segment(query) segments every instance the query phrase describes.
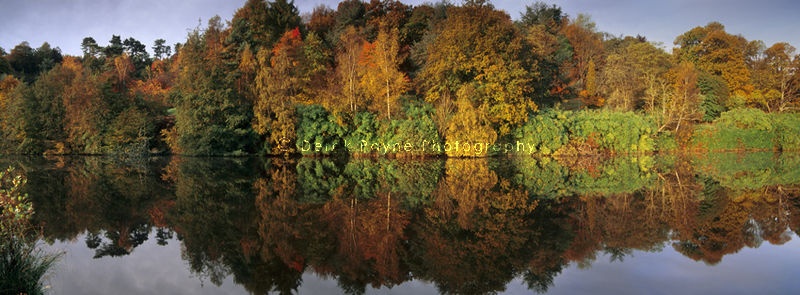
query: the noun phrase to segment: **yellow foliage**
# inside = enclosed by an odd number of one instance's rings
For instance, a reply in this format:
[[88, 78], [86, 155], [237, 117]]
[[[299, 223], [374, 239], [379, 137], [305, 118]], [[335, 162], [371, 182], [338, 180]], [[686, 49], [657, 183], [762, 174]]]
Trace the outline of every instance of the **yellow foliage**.
[[399, 96], [408, 89], [409, 81], [405, 74], [399, 70], [399, 66], [403, 59], [399, 56], [399, 32], [396, 27], [390, 31], [381, 30], [375, 42], [366, 46], [362, 53], [363, 74], [361, 76], [360, 85], [365, 91], [371, 99], [370, 108], [382, 114], [391, 119], [392, 110], [397, 108]]
[[[475, 108], [472, 101], [475, 99], [476, 91], [472, 85], [466, 85], [458, 91], [457, 111], [451, 119], [446, 131], [446, 141], [450, 146], [445, 146], [445, 151], [448, 156], [455, 157], [469, 157], [484, 156], [488, 147], [496, 141], [497, 135], [486, 116], [486, 112]], [[475, 150], [466, 148], [469, 145], [482, 144], [487, 147], [479, 153]]]
[[508, 133], [513, 126], [525, 121], [529, 111], [535, 110], [536, 106], [528, 96], [532, 93], [532, 75], [525, 66], [523, 55], [523, 40], [507, 14], [487, 5], [466, 5], [462, 7], [451, 7], [448, 11], [448, 17], [436, 32], [436, 37], [426, 48], [427, 54], [424, 66], [419, 75], [419, 81], [425, 92], [425, 100], [447, 106], [450, 98], [464, 85], [473, 84], [475, 94], [475, 101], [488, 115], [488, 119], [499, 126], [501, 133]]

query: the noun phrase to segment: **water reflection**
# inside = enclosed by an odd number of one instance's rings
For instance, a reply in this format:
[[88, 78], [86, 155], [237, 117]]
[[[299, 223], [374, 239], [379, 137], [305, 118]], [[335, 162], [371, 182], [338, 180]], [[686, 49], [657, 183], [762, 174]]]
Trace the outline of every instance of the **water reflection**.
[[371, 288], [392, 287], [417, 279], [434, 284], [440, 293], [478, 294], [502, 291], [515, 278], [532, 291], [546, 292], [569, 264], [588, 269], [600, 256], [623, 262], [634, 250], [660, 253], [670, 247], [687, 258], [713, 265], [746, 247], [757, 248], [765, 242], [781, 246], [800, 230], [800, 155], [757, 153], [683, 156], [553, 159], [520, 158], [502, 159], [401, 160], [387, 159], [240, 159], [156, 158], [143, 162], [121, 162], [104, 157], [38, 158], [0, 158], [23, 168], [30, 182], [27, 188], [37, 211], [35, 222], [42, 225], [46, 240], [66, 241], [81, 237], [96, 258], [128, 255], [146, 242], [161, 245], [178, 242], [182, 247], [181, 258], [194, 274], [217, 285], [229, 278], [252, 293], [290, 293], [298, 289], [307, 273], [334, 279], [344, 292], [359, 294]]

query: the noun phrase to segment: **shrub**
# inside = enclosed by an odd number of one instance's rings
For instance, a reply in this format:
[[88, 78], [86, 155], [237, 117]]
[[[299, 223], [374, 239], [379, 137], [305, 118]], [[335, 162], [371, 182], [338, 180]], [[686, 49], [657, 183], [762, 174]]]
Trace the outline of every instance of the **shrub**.
[[778, 144], [782, 150], [800, 150], [800, 114], [794, 113], [790, 114], [774, 114], [772, 118], [773, 118]]
[[531, 154], [536, 153], [544, 155], [549, 155], [564, 146], [568, 141], [566, 126], [568, 122], [568, 117], [573, 113], [557, 110], [548, 109], [536, 115], [531, 115], [526, 123], [515, 131], [515, 140], [524, 144], [525, 148], [524, 152], [518, 151], [523, 154]]
[[648, 152], [654, 150], [654, 142], [653, 138], [657, 128], [654, 122], [647, 117], [631, 112], [618, 112], [603, 110], [599, 111], [591, 111], [577, 112], [568, 126], [571, 140], [573, 138], [591, 139], [595, 140], [600, 148], [615, 153], [631, 153]]
[[[364, 112], [356, 114], [344, 140], [347, 144], [349, 152], [355, 154], [388, 154], [400, 156], [412, 156], [435, 155], [442, 153], [432, 148], [434, 143], [438, 144], [442, 141], [432, 117], [434, 110], [430, 104], [418, 102], [407, 102], [404, 106], [404, 118], [388, 120], [378, 120], [375, 114]], [[408, 152], [405, 148], [407, 143], [410, 148]]]
[[344, 143], [343, 139], [346, 134], [346, 130], [336, 122], [333, 116], [320, 105], [299, 105], [296, 107], [297, 121], [296, 125], [297, 139], [297, 150], [304, 155], [313, 154], [323, 154], [327, 155], [345, 151]]
[[378, 142], [378, 134], [379, 124], [376, 118], [376, 114], [369, 112], [358, 112], [353, 118], [351, 125], [344, 140], [347, 150], [351, 153], [355, 153], [355, 154], [364, 152], [368, 153], [368, 150], [361, 150], [362, 141], [367, 143], [372, 142]]
[[776, 133], [775, 125], [772, 119], [773, 115], [768, 114], [758, 109], [735, 109], [724, 113], [710, 125], [703, 125], [695, 130], [692, 141], [692, 146], [699, 149], [712, 150], [766, 149], [775, 149], [778, 145], [778, 137]]
[[30, 219], [33, 213], [33, 208], [26, 194], [21, 193], [21, 188], [26, 182], [25, 178], [15, 173], [11, 167], [0, 174], [0, 234], [0, 291], [4, 294], [43, 294], [42, 278], [56, 261], [59, 255], [46, 255], [36, 248], [36, 240], [30, 238]]
[[[381, 131], [380, 140], [394, 147], [398, 147], [395, 153], [401, 156], [409, 155], [411, 156], [434, 155], [441, 153], [432, 148], [434, 143], [440, 143], [441, 139], [438, 133], [432, 116], [434, 111], [433, 107], [426, 103], [412, 102], [404, 105], [406, 118], [397, 120], [392, 120], [382, 126]], [[407, 144], [411, 151], [406, 151]]]
[[14, 168], [8, 168], [7, 170], [0, 172], [0, 210], [0, 233], [2, 233], [2, 241], [6, 241], [9, 237], [16, 235], [24, 234], [33, 213], [33, 208], [26, 195], [21, 192], [21, 188], [25, 185], [26, 179], [22, 176], [14, 172]]

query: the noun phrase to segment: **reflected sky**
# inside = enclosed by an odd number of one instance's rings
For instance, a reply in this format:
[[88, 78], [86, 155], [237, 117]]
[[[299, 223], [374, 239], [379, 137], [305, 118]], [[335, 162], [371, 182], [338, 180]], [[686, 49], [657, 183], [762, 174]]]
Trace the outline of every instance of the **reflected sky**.
[[[745, 248], [735, 254], [726, 256], [719, 264], [712, 266], [689, 259], [669, 247], [657, 252], [636, 251], [622, 261], [611, 261], [609, 254], [602, 254], [587, 268], [582, 268], [573, 262], [555, 279], [555, 283], [546, 294], [778, 294], [800, 294], [800, 282], [795, 277], [800, 271], [800, 264], [787, 262], [800, 261], [800, 240], [792, 233], [792, 240], [783, 245], [762, 244], [759, 248]], [[227, 276], [221, 285], [217, 286], [191, 273], [181, 255], [180, 241], [173, 239], [165, 246], [156, 245], [154, 234], [128, 256], [93, 259], [94, 250], [87, 248], [84, 243], [85, 236], [81, 235], [74, 241], [56, 242], [45, 247], [45, 251], [64, 251], [64, 256], [48, 278], [51, 294], [153, 294], [155, 289], [159, 294], [249, 294], [242, 287], [234, 283], [232, 276]], [[298, 289], [297, 294], [339, 294], [343, 292], [334, 279], [321, 277], [306, 271]], [[428, 282], [413, 280], [391, 288], [367, 288], [367, 294], [439, 294], [435, 286]], [[528, 294], [532, 293], [521, 279], [511, 280], [502, 294]]]
[[[798, 294], [800, 290], [800, 282], [795, 278], [800, 269], [800, 265], [786, 262], [800, 261], [800, 242], [794, 235], [791, 241], [783, 245], [762, 244], [759, 248], [745, 248], [735, 254], [728, 255], [717, 265], [709, 266], [702, 262], [692, 261], [669, 247], [661, 252], [649, 252], [635, 251], [633, 257], [626, 257], [623, 262], [611, 262], [607, 255], [593, 262], [591, 269], [579, 269], [576, 265], [572, 265], [556, 278], [554, 285], [547, 294], [641, 294], [645, 293], [654, 294]], [[510, 287], [508, 293], [523, 294], [523, 289], [516, 293]]]

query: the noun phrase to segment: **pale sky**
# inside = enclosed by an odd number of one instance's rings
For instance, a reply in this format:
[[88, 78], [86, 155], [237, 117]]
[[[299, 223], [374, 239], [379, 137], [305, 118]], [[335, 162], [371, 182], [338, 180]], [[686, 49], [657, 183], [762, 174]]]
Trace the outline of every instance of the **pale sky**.
[[[132, 37], [146, 44], [151, 55], [153, 40], [161, 38], [166, 39], [168, 44], [185, 41], [187, 33], [198, 25], [200, 19], [203, 27], [207, 20], [216, 14], [229, 21], [236, 10], [244, 4], [245, 0], [220, 1], [202, 0], [120, 0], [116, 1], [100, 0], [28, 0], [24, 1], [0, 0], [0, 46], [7, 51], [23, 41], [28, 41], [32, 47], [38, 47], [47, 40], [53, 47], [60, 47], [65, 54], [81, 55], [80, 44], [84, 37], [91, 36], [103, 47], [115, 33], [123, 38]], [[718, 21], [725, 25], [729, 33], [742, 35], [749, 40], [762, 40], [769, 46], [777, 42], [787, 42], [796, 47], [800, 46], [800, 1], [784, 0], [686, 0], [664, 1], [636, 0], [557, 0], [543, 2], [559, 5], [570, 17], [581, 13], [590, 14], [600, 30], [616, 35], [643, 35], [651, 41], [663, 42], [666, 47], [670, 48], [675, 37], [696, 26], [702, 26], [711, 21]], [[532, 4], [534, 0], [493, 0], [495, 7], [506, 11], [513, 19], [518, 19], [525, 6]], [[318, 4], [325, 4], [335, 9], [338, 1], [328, 0], [295, 0], [301, 13], [309, 12]], [[402, 2], [413, 5], [432, 1], [402, 0]]]

